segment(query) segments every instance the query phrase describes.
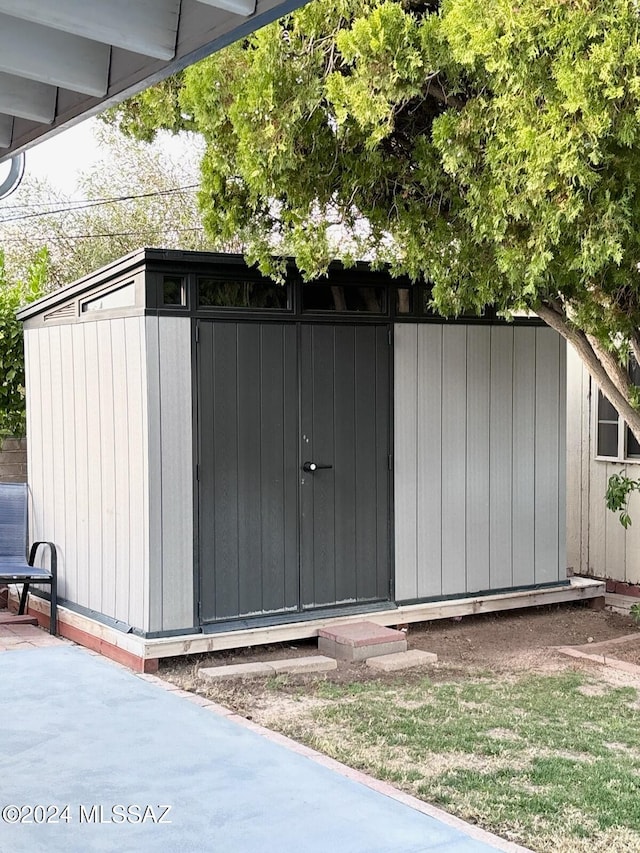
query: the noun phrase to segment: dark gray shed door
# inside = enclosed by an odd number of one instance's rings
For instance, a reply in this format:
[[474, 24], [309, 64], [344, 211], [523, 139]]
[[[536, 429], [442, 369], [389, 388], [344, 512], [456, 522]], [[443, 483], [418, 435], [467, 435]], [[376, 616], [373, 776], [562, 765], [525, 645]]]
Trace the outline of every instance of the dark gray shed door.
[[[346, 603], [381, 600], [389, 596], [389, 352], [386, 327], [310, 325], [200, 321], [197, 359], [199, 484], [198, 520], [201, 622], [208, 622]], [[304, 462], [333, 466], [305, 473]]]
[[378, 326], [351, 326], [303, 325], [301, 329], [300, 373], [301, 423], [301, 461], [333, 466], [329, 468], [318, 467], [313, 473], [301, 473], [301, 606], [309, 608], [337, 603], [373, 601], [389, 597], [389, 355], [387, 328]]

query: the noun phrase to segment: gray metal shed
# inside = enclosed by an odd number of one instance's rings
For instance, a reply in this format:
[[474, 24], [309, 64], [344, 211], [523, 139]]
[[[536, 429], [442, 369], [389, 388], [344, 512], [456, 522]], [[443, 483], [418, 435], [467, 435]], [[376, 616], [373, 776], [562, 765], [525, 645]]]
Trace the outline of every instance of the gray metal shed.
[[363, 614], [402, 623], [413, 605], [565, 585], [565, 346], [557, 334], [533, 318], [506, 324], [490, 314], [445, 322], [429, 313], [427, 289], [360, 265], [348, 270], [334, 264], [327, 279], [305, 285], [292, 264], [284, 287], [262, 277], [238, 256], [145, 249], [128, 256], [22, 310], [26, 343], [29, 458], [33, 535], [58, 542], [61, 619], [86, 632], [96, 622], [123, 649], [122, 635], [142, 638], [147, 659], [152, 640], [162, 641], [155, 656], [185, 652], [171, 637], [189, 637], [188, 650], [213, 649], [218, 638], [243, 630], [253, 632], [272, 626], [297, 626], [298, 637], [316, 620]]

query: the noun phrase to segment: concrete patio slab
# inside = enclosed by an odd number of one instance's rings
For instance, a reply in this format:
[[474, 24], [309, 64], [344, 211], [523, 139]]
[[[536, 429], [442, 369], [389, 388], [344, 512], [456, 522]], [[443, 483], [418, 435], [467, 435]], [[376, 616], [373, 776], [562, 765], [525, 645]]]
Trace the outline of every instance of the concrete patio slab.
[[96, 655], [68, 645], [0, 655], [0, 712], [4, 731], [0, 743], [0, 850], [4, 853], [80, 853], [106, 851], [182, 853], [256, 853], [325, 853], [330, 849], [346, 853], [432, 853], [481, 853], [522, 849], [465, 824], [374, 780], [331, 762], [307, 749], [225, 713], [206, 700], [189, 701], [181, 690], [161, 689], [156, 679], [136, 675]]
[[337, 668], [337, 663], [335, 659], [319, 655], [252, 663], [222, 665], [215, 667], [200, 668], [197, 675], [204, 680], [215, 681], [242, 678], [271, 677], [279, 674], [290, 673], [294, 674], [327, 672]]
[[408, 668], [427, 665], [431, 665], [437, 662], [437, 654], [415, 649], [406, 651], [367, 659], [366, 662], [369, 667], [384, 672], [400, 671]]
[[315, 673], [327, 672], [337, 669], [337, 661], [333, 658], [321, 655], [313, 655], [294, 658], [277, 660], [273, 660], [269, 662], [276, 674], [281, 674], [288, 673], [292, 674]]
[[204, 680], [215, 681], [234, 679], [240, 678], [244, 679], [249, 678], [268, 677], [274, 674], [273, 668], [267, 663], [257, 662], [253, 663], [234, 664], [202, 668], [198, 669], [198, 677]]

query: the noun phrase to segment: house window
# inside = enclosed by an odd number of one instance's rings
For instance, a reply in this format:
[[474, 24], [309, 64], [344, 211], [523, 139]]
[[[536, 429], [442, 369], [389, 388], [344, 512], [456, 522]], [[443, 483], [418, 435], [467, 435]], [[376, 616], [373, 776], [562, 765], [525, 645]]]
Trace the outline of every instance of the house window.
[[[625, 422], [621, 419], [617, 410], [604, 395], [602, 391], [598, 390], [597, 399], [597, 417], [596, 456], [619, 461], [634, 460], [640, 461], [640, 444], [635, 437]], [[629, 365], [629, 375], [634, 384], [640, 386], [640, 368], [632, 356]]]

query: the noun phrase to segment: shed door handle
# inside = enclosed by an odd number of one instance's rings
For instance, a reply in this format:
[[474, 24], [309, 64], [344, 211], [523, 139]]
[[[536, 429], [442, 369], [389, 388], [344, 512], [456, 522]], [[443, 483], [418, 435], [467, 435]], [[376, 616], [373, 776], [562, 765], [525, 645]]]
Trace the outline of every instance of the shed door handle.
[[331, 465], [324, 465], [320, 464], [310, 461], [305, 461], [303, 464], [303, 471], [312, 473], [320, 469], [331, 469], [334, 467]]

